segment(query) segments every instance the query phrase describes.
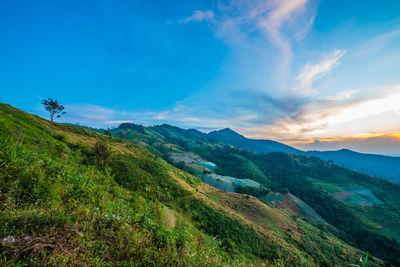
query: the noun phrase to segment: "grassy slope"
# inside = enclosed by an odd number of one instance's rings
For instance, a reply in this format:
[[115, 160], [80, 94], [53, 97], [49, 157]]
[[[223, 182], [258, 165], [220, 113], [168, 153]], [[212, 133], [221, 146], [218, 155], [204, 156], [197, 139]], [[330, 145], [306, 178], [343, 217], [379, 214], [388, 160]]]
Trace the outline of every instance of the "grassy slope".
[[[126, 141], [115, 138], [110, 139], [101, 134], [74, 126], [56, 124], [53, 138], [48, 132], [48, 121], [23, 112], [4, 104], [0, 104], [0, 224], [0, 237], [12, 235], [18, 242], [0, 245], [0, 265], [31, 264], [65, 265], [69, 264], [100, 265], [127, 265], [131, 264], [160, 265], [235, 265], [249, 261], [258, 264], [264, 259], [282, 258], [291, 263], [306, 262], [310, 263], [327, 262], [341, 265], [355, 262], [362, 254], [331, 235], [292, 217], [280, 210], [251, 197], [235, 194], [225, 194], [201, 182], [196, 178], [173, 167], [145, 149]], [[112, 153], [107, 161], [106, 168], [96, 168], [96, 155], [92, 150], [97, 141], [107, 142]], [[372, 259], [377, 264], [382, 264], [378, 259]]]

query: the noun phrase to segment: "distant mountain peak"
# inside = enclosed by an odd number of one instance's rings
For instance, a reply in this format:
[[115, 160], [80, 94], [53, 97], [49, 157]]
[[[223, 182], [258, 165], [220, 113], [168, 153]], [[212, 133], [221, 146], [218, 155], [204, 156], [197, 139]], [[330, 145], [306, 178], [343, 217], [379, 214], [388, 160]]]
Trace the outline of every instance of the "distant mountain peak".
[[212, 135], [219, 134], [217, 135], [221, 134], [226, 135], [232, 135], [230, 136], [234, 135], [242, 137], [244, 137], [244, 136], [233, 130], [229, 128], [225, 128], [223, 129], [222, 129], [210, 132], [209, 134]]
[[227, 127], [225, 128], [224, 128], [220, 130], [217, 131], [225, 131], [236, 132], [233, 130], [228, 127]]

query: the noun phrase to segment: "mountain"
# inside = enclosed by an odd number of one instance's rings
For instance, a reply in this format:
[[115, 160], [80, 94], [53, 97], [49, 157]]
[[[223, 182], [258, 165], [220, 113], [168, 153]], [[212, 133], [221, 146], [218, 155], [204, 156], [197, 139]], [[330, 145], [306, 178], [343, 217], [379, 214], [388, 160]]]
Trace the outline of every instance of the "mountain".
[[241, 148], [257, 153], [282, 152], [286, 152], [288, 153], [299, 154], [303, 152], [287, 145], [275, 141], [267, 140], [263, 140], [251, 139], [247, 138], [228, 128], [224, 129], [210, 132], [208, 135], [213, 138], [217, 139], [225, 143]]
[[325, 160], [333, 160], [334, 164], [342, 165], [348, 168], [366, 173], [375, 176], [381, 177], [394, 182], [400, 183], [400, 157], [393, 157], [373, 154], [369, 154], [359, 153], [351, 150], [345, 149], [334, 151], [306, 151], [307, 155], [315, 156]]
[[[192, 135], [193, 130], [187, 130], [167, 125], [144, 127], [144, 134], [136, 130], [137, 126], [124, 128], [123, 132], [119, 127], [111, 130], [114, 135], [142, 145], [178, 168], [197, 176], [205, 182], [224, 191], [249, 194], [278, 206], [296, 218], [304, 220], [330, 232], [353, 246], [365, 250], [394, 264], [399, 266], [400, 252], [400, 185], [389, 181], [377, 178], [328, 162], [316, 157], [303, 154], [298, 155], [284, 152], [256, 153], [227, 144], [208, 135], [197, 131]], [[291, 197], [284, 197], [289, 193]]]
[[318, 157], [325, 160], [332, 160], [336, 164], [341, 165], [354, 170], [359, 171], [395, 182], [400, 183], [400, 157], [393, 157], [380, 155], [360, 153], [346, 149], [335, 151], [302, 151], [275, 141], [267, 140], [250, 139], [243, 136], [228, 128], [222, 130], [211, 132], [208, 135], [228, 144], [260, 154], [272, 152], [284, 152], [301, 155], [308, 155]]
[[[55, 123], [52, 136], [49, 130], [49, 121], [0, 103], [0, 242], [0, 266], [24, 266], [28, 265], [53, 266], [128, 266], [132, 265], [149, 266], [232, 266], [245, 265], [251, 266], [270, 265], [275, 259], [291, 265], [345, 265], [358, 262], [364, 253], [343, 242], [328, 229], [291, 215], [283, 210], [257, 198], [244, 194], [224, 192], [205, 184], [198, 178], [174, 167], [142, 146], [146, 146], [160, 154], [178, 151], [196, 149], [196, 145], [213, 149], [224, 148], [221, 144], [197, 140], [185, 141], [196, 136], [200, 139], [205, 137], [200, 133], [167, 126], [147, 128], [136, 125], [125, 125], [112, 131], [137, 138], [142, 147], [117, 137], [110, 137], [99, 132], [77, 126]], [[369, 257], [369, 265], [381, 266], [385, 263], [376, 257]]]

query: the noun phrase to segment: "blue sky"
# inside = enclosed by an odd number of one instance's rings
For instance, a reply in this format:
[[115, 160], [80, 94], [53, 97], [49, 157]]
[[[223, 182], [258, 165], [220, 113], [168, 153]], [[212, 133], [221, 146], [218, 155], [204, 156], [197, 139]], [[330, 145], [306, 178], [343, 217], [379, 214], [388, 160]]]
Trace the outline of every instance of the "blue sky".
[[[41, 100], [48, 97], [56, 98], [66, 106], [67, 114], [59, 121], [77, 123], [98, 127], [112, 127], [123, 121], [150, 124], [168, 123], [186, 128], [193, 127], [205, 130], [230, 127], [250, 137], [275, 139], [304, 149], [319, 148], [325, 142], [331, 143], [330, 149], [345, 145], [360, 151], [364, 146], [350, 146], [367, 138], [382, 138], [387, 141], [365, 150], [389, 154], [400, 153], [400, 146], [393, 146], [400, 131], [400, 1], [379, 1], [301, 0], [151, 1], [130, 0], [96, 1], [55, 1], [3, 0], [0, 4], [0, 101], [42, 116], [46, 116], [40, 104]], [[384, 150], [385, 144], [392, 150]]]

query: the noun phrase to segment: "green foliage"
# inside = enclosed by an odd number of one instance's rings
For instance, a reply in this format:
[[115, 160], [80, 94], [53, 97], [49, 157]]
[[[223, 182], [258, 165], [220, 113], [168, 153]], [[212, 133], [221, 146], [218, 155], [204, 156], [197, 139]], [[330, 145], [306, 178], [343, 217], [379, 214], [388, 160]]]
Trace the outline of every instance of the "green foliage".
[[139, 192], [146, 198], [152, 200], [169, 201], [176, 198], [181, 198], [186, 196], [189, 194], [171, 180], [168, 173], [170, 170], [167, 165], [158, 159], [151, 157], [142, 157], [138, 158], [133, 156], [119, 154], [112, 157], [110, 164], [111, 169], [116, 181], [122, 186], [132, 191]]
[[236, 220], [228, 217], [213, 209], [196, 199], [192, 198], [187, 202], [183, 203], [185, 209], [192, 214], [192, 219], [197, 227], [203, 230], [207, 233], [218, 238], [220, 241], [222, 246], [233, 254], [240, 254], [240, 252], [257, 256], [263, 258], [271, 258], [278, 253], [272, 249], [275, 247], [268, 246], [266, 242], [256, 234], [254, 230], [240, 223]]
[[284, 194], [288, 194], [289, 192], [290, 191], [286, 188], [282, 188], [284, 189], [281, 189], [280, 193]]

